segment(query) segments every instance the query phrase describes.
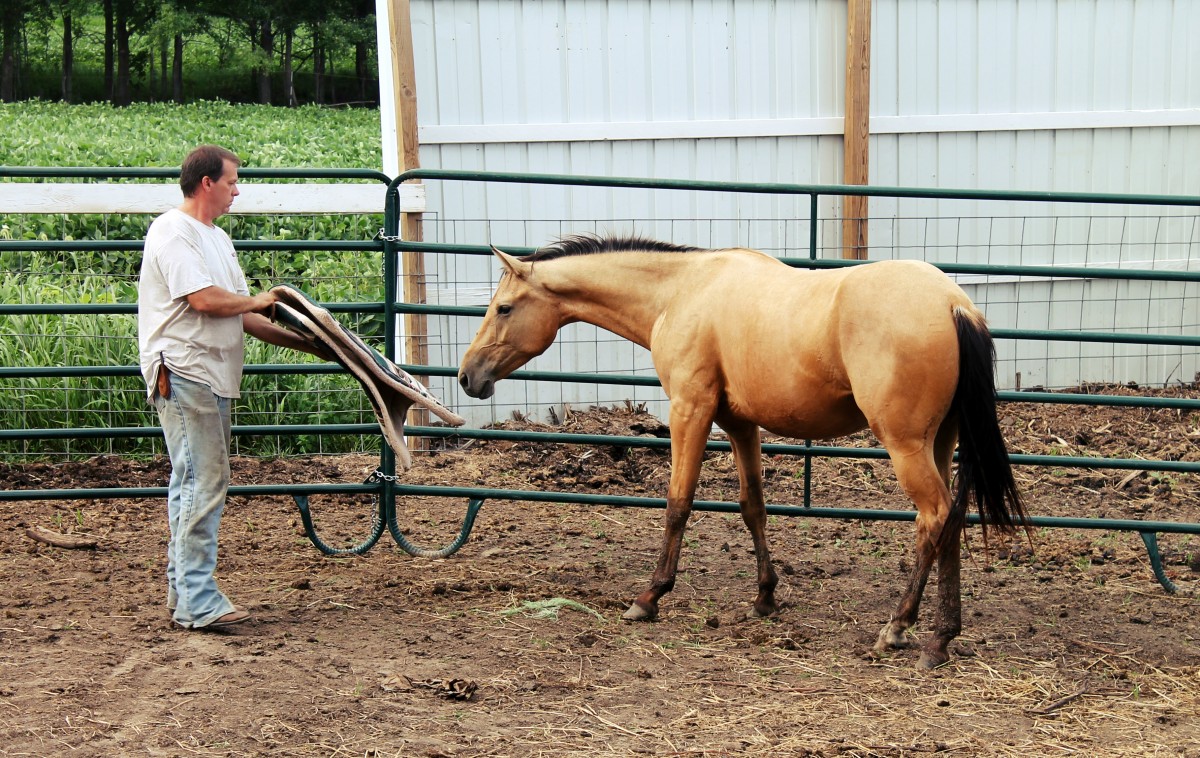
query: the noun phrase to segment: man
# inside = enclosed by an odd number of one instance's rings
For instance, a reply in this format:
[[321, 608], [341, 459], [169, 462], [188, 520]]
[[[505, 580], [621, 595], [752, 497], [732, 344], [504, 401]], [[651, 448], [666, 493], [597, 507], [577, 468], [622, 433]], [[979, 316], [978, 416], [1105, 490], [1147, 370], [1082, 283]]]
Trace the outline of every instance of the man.
[[146, 236], [139, 282], [138, 315], [140, 362], [150, 401], [158, 411], [172, 465], [168, 496], [170, 539], [167, 553], [168, 607], [176, 624], [188, 629], [218, 628], [247, 621], [251, 614], [235, 606], [218, 588], [214, 578], [217, 555], [217, 534], [230, 480], [230, 401], [240, 396], [245, 333], [272, 344], [322, 355], [317, 347], [275, 325], [261, 313], [276, 301], [269, 291], [251, 296], [229, 235], [212, 223], [229, 210], [237, 194], [239, 158], [231, 151], [212, 145], [201, 145], [186, 156], [179, 175], [184, 202], [155, 219]]

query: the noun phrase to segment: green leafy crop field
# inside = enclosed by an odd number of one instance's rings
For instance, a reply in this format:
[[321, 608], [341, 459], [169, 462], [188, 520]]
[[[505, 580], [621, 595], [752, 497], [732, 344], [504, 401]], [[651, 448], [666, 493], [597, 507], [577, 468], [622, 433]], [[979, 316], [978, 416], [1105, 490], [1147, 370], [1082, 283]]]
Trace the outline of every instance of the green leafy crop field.
[[[189, 148], [206, 141], [235, 150], [247, 167], [380, 169], [379, 112], [365, 109], [283, 108], [210, 102], [190, 105], [140, 104], [127, 107], [30, 102], [0, 105], [0, 165], [9, 166], [70, 167], [176, 167]], [[140, 376], [19, 378], [0, 376], [0, 409], [7, 429], [95, 429], [156, 426], [158, 421], [146, 402]], [[0, 249], [0, 302], [7, 304], [134, 304], [141, 254], [135, 243], [133, 250], [89, 249], [65, 251]], [[133, 314], [51, 314], [0, 314], [0, 365], [11, 368], [136, 367], [136, 319]], [[340, 374], [247, 375], [235, 412], [234, 425], [374, 422], [374, 418], [354, 380]], [[377, 302], [382, 300], [382, 258], [374, 252], [256, 250], [239, 253], [253, 290], [285, 282], [299, 286], [320, 302]], [[152, 217], [144, 215], [10, 214], [0, 207], [0, 240], [141, 240]], [[226, 216], [219, 221], [235, 240], [368, 240], [382, 226], [382, 214], [358, 216]], [[157, 438], [90, 436], [91, 432], [70, 440], [0, 440], [0, 456], [11, 459], [78, 457], [105, 453], [152, 454], [161, 451]], [[236, 438], [236, 453], [254, 455], [334, 453], [378, 448], [376, 437], [274, 435]], [[309, 363], [315, 359], [247, 340], [247, 363]], [[343, 315], [342, 320], [369, 340], [383, 333], [379, 317]]]
[[0, 164], [14, 166], [175, 167], [189, 147], [202, 143], [218, 143], [238, 153], [249, 167], [274, 167], [379, 168], [381, 162], [379, 113], [371, 109], [333, 109], [311, 106], [290, 109], [266, 106], [209, 102], [181, 105], [165, 103], [139, 103], [121, 109], [102, 104], [72, 105], [55, 102], [35, 101], [19, 103], [0, 103]]

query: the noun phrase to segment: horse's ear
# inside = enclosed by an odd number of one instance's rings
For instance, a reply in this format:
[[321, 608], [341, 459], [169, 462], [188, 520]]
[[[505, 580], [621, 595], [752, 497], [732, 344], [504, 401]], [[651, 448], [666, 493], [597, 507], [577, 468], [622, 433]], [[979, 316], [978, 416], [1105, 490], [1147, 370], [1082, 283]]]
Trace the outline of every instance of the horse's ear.
[[504, 266], [511, 274], [520, 279], [525, 279], [532, 274], [532, 264], [527, 262], [522, 261], [516, 257], [506, 253], [493, 246], [491, 246], [493, 253], [497, 256]]

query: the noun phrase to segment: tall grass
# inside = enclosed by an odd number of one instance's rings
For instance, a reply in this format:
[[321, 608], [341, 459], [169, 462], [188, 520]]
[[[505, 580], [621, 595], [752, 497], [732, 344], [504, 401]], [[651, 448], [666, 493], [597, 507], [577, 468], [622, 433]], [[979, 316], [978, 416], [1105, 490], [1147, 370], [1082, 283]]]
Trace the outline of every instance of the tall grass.
[[[246, 159], [247, 165], [297, 167], [378, 167], [378, 113], [307, 108], [285, 109], [205, 103], [192, 106], [144, 105], [126, 109], [41, 103], [0, 105], [0, 120], [16, 126], [0, 130], [0, 159], [9, 165], [70, 166], [175, 166], [189, 145], [209, 141], [228, 145]], [[158, 425], [140, 376], [0, 379], [0, 416], [6, 429], [104, 429]], [[65, 252], [0, 251], [0, 302], [11, 304], [135, 303], [140, 252], [89, 250]], [[0, 365], [11, 367], [136, 367], [138, 363], [135, 315], [70, 315], [0, 314]], [[358, 384], [345, 374], [302, 373], [246, 376], [233, 414], [236, 425], [368, 423], [375, 419]], [[370, 302], [382, 300], [382, 259], [378, 253], [245, 251], [239, 256], [253, 291], [287, 281], [321, 302]], [[0, 215], [0, 239], [141, 240], [151, 217], [132, 215], [7, 215]], [[219, 221], [235, 239], [363, 240], [371, 238], [381, 224], [380, 215], [360, 217], [228, 216]], [[110, 453], [141, 455], [162, 452], [158, 438], [107, 438], [82, 435], [70, 440], [0, 440], [0, 459], [74, 456]], [[273, 435], [236, 438], [235, 452], [261, 456], [378, 450], [376, 435]], [[247, 364], [311, 364], [317, 359], [247, 339]], [[369, 340], [383, 334], [380, 317], [342, 314], [338, 318]]]

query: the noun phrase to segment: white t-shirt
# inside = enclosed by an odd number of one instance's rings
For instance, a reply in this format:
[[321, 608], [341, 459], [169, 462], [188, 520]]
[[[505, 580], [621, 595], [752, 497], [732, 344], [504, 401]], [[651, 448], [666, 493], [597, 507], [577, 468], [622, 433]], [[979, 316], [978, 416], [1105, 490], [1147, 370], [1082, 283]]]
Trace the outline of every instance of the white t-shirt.
[[230, 237], [220, 228], [206, 225], [178, 209], [173, 209], [156, 218], [147, 232], [139, 281], [138, 324], [141, 371], [152, 398], [160, 364], [164, 362], [171, 372], [186, 379], [208, 385], [216, 395], [229, 398], [240, 398], [240, 384], [244, 360], [244, 334], [241, 316], [215, 317], [200, 313], [189, 305], [186, 296], [211, 285], [244, 295], [250, 294]]

